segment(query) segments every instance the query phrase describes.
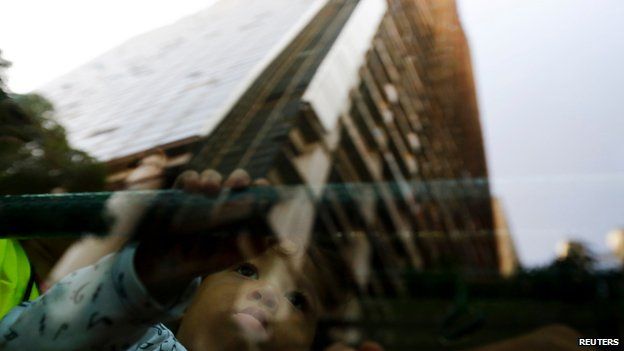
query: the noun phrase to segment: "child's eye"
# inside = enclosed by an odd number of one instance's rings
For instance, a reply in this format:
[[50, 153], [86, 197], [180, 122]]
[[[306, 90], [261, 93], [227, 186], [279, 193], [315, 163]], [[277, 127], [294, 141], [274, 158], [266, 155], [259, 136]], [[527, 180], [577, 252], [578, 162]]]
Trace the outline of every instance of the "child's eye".
[[259, 275], [258, 270], [253, 264], [247, 263], [243, 263], [235, 269], [236, 272], [241, 275], [252, 279], [259, 279]]
[[308, 306], [308, 299], [303, 293], [296, 291], [288, 294], [287, 293], [287, 298], [294, 307], [299, 310], [303, 311], [307, 310]]

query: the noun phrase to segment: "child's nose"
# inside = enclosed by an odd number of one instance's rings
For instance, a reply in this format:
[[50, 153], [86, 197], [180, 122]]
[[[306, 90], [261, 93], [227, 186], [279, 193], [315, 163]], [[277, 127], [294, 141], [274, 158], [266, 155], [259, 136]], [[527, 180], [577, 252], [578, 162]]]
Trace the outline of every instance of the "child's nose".
[[250, 292], [248, 296], [250, 300], [259, 302], [266, 307], [271, 310], [276, 310], [278, 305], [278, 298], [276, 293], [274, 289], [269, 286], [264, 286], [255, 289]]

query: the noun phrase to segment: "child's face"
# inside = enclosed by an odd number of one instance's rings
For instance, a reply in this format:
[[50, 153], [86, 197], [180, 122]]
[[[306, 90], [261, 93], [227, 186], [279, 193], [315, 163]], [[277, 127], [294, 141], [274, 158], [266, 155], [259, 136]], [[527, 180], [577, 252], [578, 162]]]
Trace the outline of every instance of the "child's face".
[[304, 272], [295, 272], [294, 257], [272, 249], [263, 255], [228, 270], [213, 274], [205, 278], [193, 302], [184, 316], [177, 336], [181, 343], [192, 351], [215, 350], [258, 350], [287, 351], [306, 350], [311, 346], [317, 320], [319, 302], [313, 289]]

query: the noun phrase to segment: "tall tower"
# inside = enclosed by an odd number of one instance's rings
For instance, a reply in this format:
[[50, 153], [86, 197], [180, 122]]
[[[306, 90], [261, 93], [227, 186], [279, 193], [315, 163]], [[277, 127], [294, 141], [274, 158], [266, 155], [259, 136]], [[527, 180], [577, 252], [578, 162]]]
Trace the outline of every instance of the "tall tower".
[[453, 0], [220, 0], [208, 9], [166, 27], [136, 37], [44, 87], [41, 91], [56, 104], [60, 121], [68, 128], [70, 142], [110, 164], [109, 188], [119, 190], [139, 160], [157, 150], [166, 156], [166, 172], [170, 180], [183, 169], [212, 167], [225, 173], [245, 167], [254, 177], [268, 177], [275, 185], [303, 185], [299, 194], [276, 207], [269, 216], [278, 235], [325, 240], [358, 267], [360, 289], [371, 294], [407, 295], [402, 273], [427, 269], [452, 268], [480, 272], [496, 272], [498, 265], [486, 165], [468, 45]]

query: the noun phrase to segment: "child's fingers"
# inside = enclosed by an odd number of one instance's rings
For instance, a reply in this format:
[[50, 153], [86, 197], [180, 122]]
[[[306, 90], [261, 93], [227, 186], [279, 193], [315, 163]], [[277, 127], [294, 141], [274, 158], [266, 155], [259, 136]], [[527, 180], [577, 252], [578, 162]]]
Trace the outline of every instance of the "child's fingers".
[[189, 192], [199, 192], [201, 188], [201, 184], [200, 175], [196, 171], [188, 170], [179, 175], [176, 179], [174, 183], [174, 188], [183, 190]]
[[221, 189], [223, 179], [222, 175], [218, 172], [212, 169], [207, 169], [202, 172], [200, 176], [200, 182], [201, 192], [209, 196], [213, 196], [218, 194]]
[[241, 189], [250, 186], [251, 180], [249, 174], [245, 170], [239, 169], [234, 170], [222, 185], [226, 188], [237, 189]]

